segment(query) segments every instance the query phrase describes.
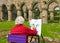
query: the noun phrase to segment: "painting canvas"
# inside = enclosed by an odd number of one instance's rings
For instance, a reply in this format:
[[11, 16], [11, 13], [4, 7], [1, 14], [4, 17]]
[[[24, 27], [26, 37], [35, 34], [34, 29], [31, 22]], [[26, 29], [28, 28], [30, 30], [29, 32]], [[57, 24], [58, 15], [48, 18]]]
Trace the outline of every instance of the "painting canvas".
[[41, 32], [42, 20], [40, 19], [33, 19], [29, 21], [31, 29], [32, 29], [33, 25], [34, 24], [36, 28], [37, 32], [38, 31], [37, 35], [41, 36]]

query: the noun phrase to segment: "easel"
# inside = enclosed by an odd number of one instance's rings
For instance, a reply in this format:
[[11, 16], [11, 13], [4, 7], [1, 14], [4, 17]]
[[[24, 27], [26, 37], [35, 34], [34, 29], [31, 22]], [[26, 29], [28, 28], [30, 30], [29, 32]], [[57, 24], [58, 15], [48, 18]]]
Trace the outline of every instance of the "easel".
[[[31, 19], [29, 22], [30, 22], [30, 26], [32, 26], [33, 22], [35, 24], [35, 27], [37, 25], [36, 22], [40, 22], [38, 23], [40, 27], [41, 30], [41, 24], [42, 24], [42, 20], [41, 19]], [[42, 34], [40, 34], [36, 36], [38, 37], [38, 43], [40, 42], [40, 36], [42, 37], [43, 43], [45, 43], [45, 41]], [[39, 28], [36, 28], [39, 29]], [[39, 35], [41, 35], [39, 36]], [[37, 20], [38, 20], [38, 21]], [[40, 24], [39, 23], [40, 23]], [[33, 37], [33, 36], [32, 37]]]
[[45, 43], [45, 41], [42, 34], [41, 35], [43, 42], [44, 43]]

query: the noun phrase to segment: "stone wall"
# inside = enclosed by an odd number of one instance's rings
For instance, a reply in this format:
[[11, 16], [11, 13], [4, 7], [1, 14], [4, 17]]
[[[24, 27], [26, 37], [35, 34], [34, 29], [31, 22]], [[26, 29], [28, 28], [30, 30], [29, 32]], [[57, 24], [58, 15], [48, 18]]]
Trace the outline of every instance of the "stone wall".
[[46, 23], [44, 24], [48, 23], [48, 14], [47, 10], [51, 11], [50, 12], [50, 19], [53, 20], [54, 18], [53, 19], [54, 15], [53, 12], [55, 7], [58, 6], [60, 7], [60, 1], [57, 0], [57, 3], [53, 2], [48, 6], [48, 0], [0, 0], [0, 9], [1, 9], [0, 12], [0, 19], [3, 20], [3, 12], [1, 10], [2, 10], [2, 6], [3, 4], [6, 5], [8, 12], [8, 21], [11, 21], [12, 19], [12, 14], [10, 10], [11, 10], [11, 5], [14, 4], [17, 10], [17, 16], [20, 16], [21, 14], [21, 7], [23, 3], [25, 3], [22, 8], [24, 16], [25, 19], [27, 17], [26, 14], [27, 16], [26, 11], [26, 7], [28, 9], [28, 19], [30, 19], [34, 17], [34, 14], [32, 10], [34, 8], [32, 7], [34, 2], [36, 2], [34, 3], [38, 2], [37, 5], [38, 9], [39, 7], [40, 13], [40, 18], [42, 19], [43, 23]]

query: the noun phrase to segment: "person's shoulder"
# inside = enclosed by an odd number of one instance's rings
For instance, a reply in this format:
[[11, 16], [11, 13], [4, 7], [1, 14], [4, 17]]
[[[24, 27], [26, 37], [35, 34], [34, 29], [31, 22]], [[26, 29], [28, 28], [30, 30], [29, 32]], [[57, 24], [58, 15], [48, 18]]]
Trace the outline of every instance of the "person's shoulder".
[[23, 25], [24, 28], [28, 28], [28, 27]]
[[26, 26], [24, 26], [25, 29], [26, 27], [26, 29], [30, 27]]

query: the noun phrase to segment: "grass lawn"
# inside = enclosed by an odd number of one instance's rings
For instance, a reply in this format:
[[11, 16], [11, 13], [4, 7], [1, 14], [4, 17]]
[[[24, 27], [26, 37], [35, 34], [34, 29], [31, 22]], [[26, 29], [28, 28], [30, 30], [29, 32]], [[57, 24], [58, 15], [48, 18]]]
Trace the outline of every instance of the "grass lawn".
[[[45, 37], [58, 38], [60, 39], [60, 23], [49, 23], [47, 24], [42, 24], [42, 35]], [[0, 31], [9, 30], [15, 25], [14, 22], [15, 21], [9, 21], [11, 22], [7, 21], [2, 21], [4, 22], [0, 22]], [[6, 37], [1, 37], [0, 39], [0, 43], [5, 43], [6, 41]], [[27, 22], [24, 23], [25, 26], [29, 26], [29, 23]]]
[[[10, 30], [15, 24], [15, 22], [13, 21], [2, 21], [4, 22], [0, 22], [0, 31], [3, 30]], [[29, 26], [28, 22], [25, 22], [24, 24], [25, 26]]]

